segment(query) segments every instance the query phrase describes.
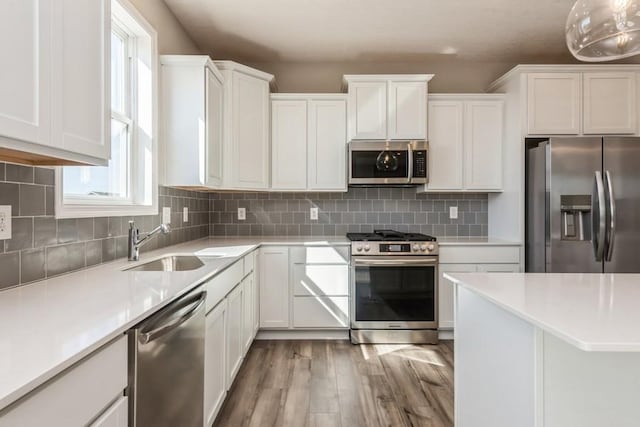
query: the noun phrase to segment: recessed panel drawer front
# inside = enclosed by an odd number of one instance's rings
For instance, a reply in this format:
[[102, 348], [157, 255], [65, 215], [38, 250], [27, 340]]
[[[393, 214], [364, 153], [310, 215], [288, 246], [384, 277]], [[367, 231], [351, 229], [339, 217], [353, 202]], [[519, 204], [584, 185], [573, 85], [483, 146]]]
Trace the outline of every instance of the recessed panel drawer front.
[[296, 264], [349, 264], [349, 256], [350, 246], [297, 246], [290, 248], [290, 262]]
[[337, 296], [348, 296], [349, 288], [349, 265], [319, 265], [295, 264], [293, 267], [294, 291], [294, 296], [324, 296], [328, 295]]
[[349, 312], [348, 297], [294, 297], [293, 304], [293, 326], [296, 328], [347, 328], [349, 324]]
[[244, 265], [243, 260], [239, 260], [222, 272], [214, 277], [205, 284], [205, 288], [207, 292], [206, 307], [206, 311], [208, 312], [216, 306], [236, 285], [242, 281], [244, 270]]

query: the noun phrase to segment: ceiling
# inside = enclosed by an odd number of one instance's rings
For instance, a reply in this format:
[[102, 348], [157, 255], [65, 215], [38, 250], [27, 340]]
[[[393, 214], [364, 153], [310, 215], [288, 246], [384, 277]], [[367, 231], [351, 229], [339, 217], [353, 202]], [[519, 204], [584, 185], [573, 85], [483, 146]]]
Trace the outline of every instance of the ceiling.
[[216, 58], [252, 62], [356, 62], [360, 61], [405, 62], [455, 59], [459, 60], [521, 63], [569, 59], [564, 40], [564, 24], [574, 0], [165, 0], [165, 2], [201, 49]]

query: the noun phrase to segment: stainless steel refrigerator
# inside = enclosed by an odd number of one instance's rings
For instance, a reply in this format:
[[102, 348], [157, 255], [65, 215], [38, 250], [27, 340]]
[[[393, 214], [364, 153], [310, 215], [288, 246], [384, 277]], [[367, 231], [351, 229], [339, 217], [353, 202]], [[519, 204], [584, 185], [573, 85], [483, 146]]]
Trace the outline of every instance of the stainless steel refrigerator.
[[525, 255], [527, 272], [640, 272], [640, 137], [553, 137], [526, 140], [526, 236]]

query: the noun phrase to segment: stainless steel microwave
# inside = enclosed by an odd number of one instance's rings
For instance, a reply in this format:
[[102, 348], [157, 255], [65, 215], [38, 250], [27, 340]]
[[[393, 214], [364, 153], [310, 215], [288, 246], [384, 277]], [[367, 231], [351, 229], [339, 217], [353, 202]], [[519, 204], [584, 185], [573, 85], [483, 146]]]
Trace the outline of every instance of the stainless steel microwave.
[[428, 142], [420, 139], [420, 141], [350, 141], [349, 146], [349, 186], [410, 186], [428, 183], [428, 166], [427, 162]]

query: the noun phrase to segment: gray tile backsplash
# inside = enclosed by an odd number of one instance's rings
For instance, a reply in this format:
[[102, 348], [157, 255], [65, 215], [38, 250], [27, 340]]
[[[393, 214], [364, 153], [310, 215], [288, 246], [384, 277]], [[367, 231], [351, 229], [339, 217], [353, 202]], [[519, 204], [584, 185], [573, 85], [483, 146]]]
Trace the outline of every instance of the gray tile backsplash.
[[[348, 232], [368, 232], [378, 228], [392, 228], [399, 231], [411, 231], [434, 235], [438, 237], [469, 236], [487, 236], [487, 194], [416, 194], [415, 189], [391, 188], [353, 188], [345, 193], [211, 193], [210, 198], [210, 233], [214, 236], [247, 236], [251, 235], [272, 236], [299, 236], [344, 235]], [[246, 208], [246, 221], [237, 220], [237, 210], [240, 206]], [[319, 217], [317, 221], [310, 220], [310, 207], [319, 208]], [[458, 219], [449, 219], [450, 206], [458, 206]]]
[[[0, 205], [12, 205], [12, 239], [0, 241], [0, 289], [16, 286], [121, 258], [127, 255], [127, 238], [129, 217], [105, 217], [56, 220], [54, 216], [54, 169], [33, 167], [0, 162]], [[171, 207], [172, 217], [172, 233], [157, 236], [141, 249], [142, 252], [199, 238], [209, 236], [209, 194], [163, 187], [159, 187], [159, 206]], [[140, 231], [148, 231], [161, 223], [161, 214], [150, 216], [133, 217]], [[189, 208], [189, 221], [185, 224], [182, 220], [182, 211], [185, 206]]]

